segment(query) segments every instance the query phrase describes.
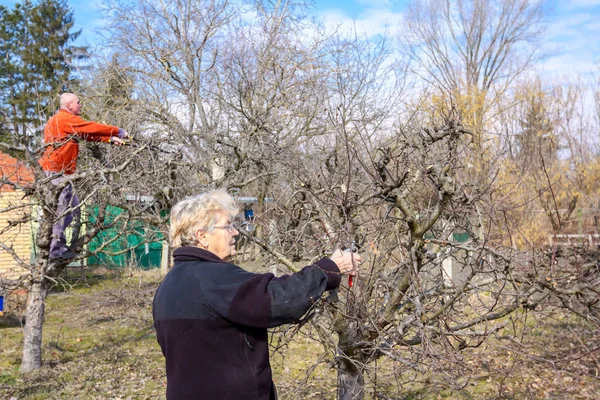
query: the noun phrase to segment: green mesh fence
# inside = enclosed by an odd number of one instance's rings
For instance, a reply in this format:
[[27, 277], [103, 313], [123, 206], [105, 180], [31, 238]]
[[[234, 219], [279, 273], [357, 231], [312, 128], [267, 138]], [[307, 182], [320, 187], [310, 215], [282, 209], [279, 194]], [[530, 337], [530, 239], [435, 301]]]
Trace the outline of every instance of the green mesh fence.
[[[154, 227], [143, 226], [142, 221], [118, 221], [114, 226], [103, 230], [93, 239], [88, 243], [88, 250], [92, 252], [102, 248], [97, 254], [88, 258], [88, 265], [101, 265], [110, 268], [121, 268], [131, 265], [144, 269], [160, 268], [162, 254], [162, 244], [163, 234]], [[118, 207], [107, 205], [103, 225], [111, 225], [124, 210]], [[88, 223], [93, 226], [98, 224], [99, 207], [93, 207], [88, 214]]]

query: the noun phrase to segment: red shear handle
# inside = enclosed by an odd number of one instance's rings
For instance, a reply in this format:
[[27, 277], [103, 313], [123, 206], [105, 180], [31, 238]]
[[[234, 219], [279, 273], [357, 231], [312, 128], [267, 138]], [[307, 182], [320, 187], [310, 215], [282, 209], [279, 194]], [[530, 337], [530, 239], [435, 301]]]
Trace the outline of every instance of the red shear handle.
[[[351, 247], [344, 250], [344, 252], [350, 252], [355, 253], [356, 251], [356, 246], [354, 242], [353, 241]], [[349, 275], [348, 280], [348, 286], [351, 288], [353, 285], [353, 275]]]

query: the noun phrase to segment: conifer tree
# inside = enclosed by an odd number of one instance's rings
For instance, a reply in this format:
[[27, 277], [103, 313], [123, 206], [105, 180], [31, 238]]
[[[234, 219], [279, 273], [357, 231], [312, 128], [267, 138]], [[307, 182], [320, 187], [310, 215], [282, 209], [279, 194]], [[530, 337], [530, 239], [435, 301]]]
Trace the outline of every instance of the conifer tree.
[[44, 122], [54, 111], [56, 96], [61, 92], [69, 89], [75, 83], [74, 70], [74, 61], [87, 58], [87, 48], [73, 45], [81, 31], [73, 31], [74, 15], [65, 0], [39, 0], [35, 2], [25, 0], [12, 8], [0, 7], [0, 136], [2, 140], [18, 147], [34, 146], [41, 137], [40, 133]]

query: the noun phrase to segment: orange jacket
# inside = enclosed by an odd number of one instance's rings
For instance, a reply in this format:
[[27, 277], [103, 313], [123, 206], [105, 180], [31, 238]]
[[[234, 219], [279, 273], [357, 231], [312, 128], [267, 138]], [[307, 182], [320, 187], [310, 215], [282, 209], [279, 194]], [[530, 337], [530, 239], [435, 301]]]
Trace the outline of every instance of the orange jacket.
[[44, 171], [59, 172], [66, 174], [75, 174], [79, 149], [78, 139], [84, 139], [90, 141], [110, 142], [110, 137], [118, 135], [119, 128], [115, 126], [106, 125], [84, 120], [78, 116], [70, 114], [68, 111], [60, 109], [47, 123], [44, 129], [44, 142], [47, 146], [39, 161]]

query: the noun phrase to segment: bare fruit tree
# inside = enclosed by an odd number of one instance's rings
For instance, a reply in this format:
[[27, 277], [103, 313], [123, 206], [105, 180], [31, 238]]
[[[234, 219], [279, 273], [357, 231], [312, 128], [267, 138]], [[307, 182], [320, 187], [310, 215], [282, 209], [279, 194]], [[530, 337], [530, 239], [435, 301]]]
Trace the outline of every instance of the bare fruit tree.
[[[359, 134], [353, 141], [347, 138], [337, 150], [335, 169], [306, 168], [298, 174], [298, 189], [289, 203], [301, 202], [306, 211], [298, 243], [315, 243], [316, 254], [327, 251], [329, 246], [357, 244], [368, 261], [360, 269], [352, 287], [346, 287], [316, 306], [310, 321], [338, 371], [338, 399], [364, 398], [366, 386], [372, 386], [377, 374], [397, 382], [409, 382], [412, 376], [434, 372], [445, 376], [447, 387], [459, 389], [469, 380], [468, 366], [463, 361], [462, 353], [478, 347], [490, 339], [519, 340], [520, 331], [514, 323], [525, 317], [529, 310], [564, 306], [577, 313], [592, 326], [598, 327], [598, 294], [594, 288], [600, 276], [592, 248], [581, 260], [560, 269], [551, 266], [560, 259], [561, 266], [570, 261], [551, 252], [517, 251], [503, 245], [502, 237], [489, 218], [500, 204], [493, 203], [489, 187], [474, 187], [470, 182], [459, 179], [465, 145], [472, 132], [455, 119], [449, 118], [427, 126], [414, 123], [398, 126], [396, 134], [372, 148], [365, 149]], [[316, 238], [311, 234], [326, 225], [337, 236]], [[391, 389], [390, 395], [403, 391], [400, 384]]]
[[[74, 174], [63, 176], [63, 181], [59, 185], [50, 183], [53, 178], [46, 177], [37, 162], [40, 152], [23, 149], [29, 161], [15, 161], [15, 165], [19, 165], [19, 171], [3, 170], [2, 184], [5, 189], [16, 190], [23, 194], [23, 198], [2, 197], [7, 204], [0, 211], [3, 221], [8, 221], [8, 225], [2, 227], [4, 233], [0, 239], [0, 248], [11, 257], [10, 263], [15, 266], [2, 277], [1, 286], [6, 290], [25, 288], [28, 292], [23, 335], [23, 352], [21, 372], [30, 372], [42, 366], [42, 336], [46, 295], [51, 288], [64, 283], [60, 273], [72, 263], [80, 263], [85, 259], [103, 252], [126, 255], [135, 250], [126, 244], [114, 251], [111, 247], [112, 243], [122, 241], [129, 235], [138, 235], [142, 242], [156, 241], [165, 235], [165, 204], [160, 202], [157, 195], [162, 193], [162, 183], [172, 181], [170, 164], [176, 159], [170, 150], [164, 148], [164, 143], [141, 140], [122, 148], [111, 147], [107, 144], [94, 146], [94, 152], [84, 148], [79, 161], [79, 171]], [[82, 219], [74, 221], [70, 249], [78, 256], [72, 259], [49, 258], [53, 224], [69, 212], [83, 214]], [[80, 195], [81, 204], [75, 207], [68, 207], [63, 214], [56, 214], [60, 192], [68, 184], [72, 184]], [[19, 232], [28, 232], [35, 238], [31, 257], [21, 251], [18, 242]], [[108, 230], [112, 236], [98, 241], [98, 235]], [[153, 200], [145, 203], [138, 201], [143, 196]], [[93, 248], [88, 246], [93, 240], [97, 242]], [[30, 177], [24, 181], [23, 176]]]

